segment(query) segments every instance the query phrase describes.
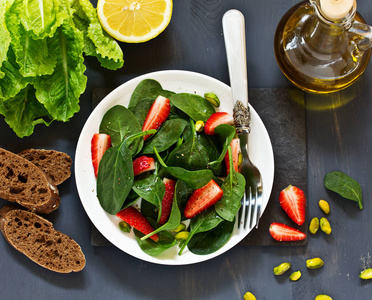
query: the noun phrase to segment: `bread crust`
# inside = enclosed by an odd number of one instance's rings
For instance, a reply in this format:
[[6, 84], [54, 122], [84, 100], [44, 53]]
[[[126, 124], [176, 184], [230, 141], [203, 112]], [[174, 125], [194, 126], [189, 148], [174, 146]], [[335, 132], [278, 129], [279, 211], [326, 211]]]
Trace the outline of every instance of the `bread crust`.
[[44, 218], [32, 212], [20, 208], [15, 205], [10, 204], [5, 206], [0, 209], [0, 229], [6, 240], [17, 250], [22, 253], [30, 259], [41, 266], [55, 272], [61, 273], [80, 272], [85, 266], [86, 262], [85, 257], [79, 245], [70, 237], [60, 232], [55, 230], [52, 223]]
[[59, 207], [60, 201], [58, 190], [55, 186], [51, 184], [45, 174], [36, 165], [24, 158], [4, 149], [0, 148], [0, 197], [11, 202], [15, 202], [26, 208], [38, 213], [49, 213], [55, 210]]
[[72, 160], [68, 154], [54, 150], [38, 149], [27, 149], [17, 154], [28, 160], [34, 164], [42, 170], [46, 175], [48, 179], [52, 185], [56, 186], [62, 183], [66, 180], [71, 176], [71, 172]]

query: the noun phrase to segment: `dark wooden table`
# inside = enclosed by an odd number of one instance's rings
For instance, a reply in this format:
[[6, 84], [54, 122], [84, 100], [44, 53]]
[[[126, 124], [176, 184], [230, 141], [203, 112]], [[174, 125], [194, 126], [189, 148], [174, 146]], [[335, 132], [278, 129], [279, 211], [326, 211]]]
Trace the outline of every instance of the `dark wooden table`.
[[[371, 203], [372, 171], [370, 160], [372, 149], [371, 117], [372, 113], [372, 66], [370, 65], [361, 79], [346, 91], [326, 96], [308, 96], [306, 116], [307, 134], [308, 190], [307, 196], [309, 217], [321, 215], [317, 203], [322, 198], [328, 200], [331, 206], [330, 220], [333, 228], [332, 235], [318, 234], [310, 237], [305, 247], [249, 247], [239, 245], [213, 260], [189, 266], [163, 266], [141, 261], [126, 254], [114, 247], [91, 247], [90, 232], [91, 224], [80, 202], [75, 185], [74, 176], [60, 187], [62, 202], [60, 208], [49, 216], [57, 229], [71, 236], [80, 243], [86, 255], [87, 267], [78, 274], [57, 274], [41, 268], [13, 249], [4, 239], [0, 238], [1, 299], [242, 299], [245, 291], [252, 291], [259, 300], [314, 299], [317, 294], [327, 294], [338, 300], [348, 299], [365, 300], [372, 299], [372, 281], [362, 281], [358, 275], [364, 267], [372, 267], [372, 207]], [[0, 121], [1, 131], [0, 146], [15, 152], [27, 148], [52, 148], [66, 152], [74, 158], [79, 133], [91, 111], [92, 90], [97, 87], [113, 88], [139, 75], [158, 70], [176, 69], [196, 71], [229, 83], [221, 22], [222, 15], [229, 9], [236, 8], [244, 13], [246, 20], [248, 74], [250, 88], [287, 88], [291, 86], [282, 74], [275, 60], [273, 49], [273, 38], [276, 26], [284, 13], [299, 1], [281, 0], [174, 0], [174, 10], [172, 20], [165, 32], [153, 40], [143, 44], [121, 44], [125, 57], [125, 65], [121, 70], [109, 72], [100, 67], [95, 59], [86, 59], [88, 82], [86, 91], [81, 97], [81, 111], [68, 123], [55, 123], [48, 127], [38, 126], [31, 137], [20, 139], [9, 129], [1, 116]], [[323, 180], [326, 173], [333, 170], [343, 171], [361, 183], [364, 197], [364, 209], [360, 211], [354, 202], [342, 199], [324, 188]], [[303, 277], [297, 282], [290, 282], [287, 274], [277, 277], [273, 275], [273, 267], [285, 261], [292, 262], [292, 271], [300, 270]], [[368, 23], [372, 23], [372, 2], [368, 0], [358, 0], [359, 11]], [[326, 262], [323, 268], [309, 271], [305, 265], [306, 259], [320, 257]], [[0, 198], [0, 205], [7, 203]]]

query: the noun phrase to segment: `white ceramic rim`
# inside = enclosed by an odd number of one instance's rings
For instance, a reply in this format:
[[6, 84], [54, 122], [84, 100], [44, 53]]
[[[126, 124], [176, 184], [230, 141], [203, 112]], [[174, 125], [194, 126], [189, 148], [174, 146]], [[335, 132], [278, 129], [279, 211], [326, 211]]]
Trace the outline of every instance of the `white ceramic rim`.
[[[178, 255], [178, 247], [174, 247], [155, 257], [149, 256], [140, 249], [133, 232], [126, 234], [121, 231], [118, 226], [120, 219], [105, 212], [100, 205], [96, 195], [96, 182], [91, 161], [91, 153], [90, 144], [93, 134], [98, 132], [100, 121], [107, 110], [117, 104], [127, 106], [133, 91], [140, 81], [147, 79], [153, 79], [158, 81], [164, 89], [179, 93], [183, 92], [203, 95], [207, 92], [212, 92], [218, 95], [221, 102], [218, 111], [225, 111], [232, 113], [233, 105], [230, 87], [218, 80], [202, 74], [188, 71], [176, 70], [169, 70], [150, 73], [137, 77], [119, 86], [103, 99], [96, 107], [88, 118], [82, 130], [77, 144], [75, 158], [75, 176], [78, 193], [82, 204], [89, 218], [102, 235], [108, 239], [112, 244], [128, 254], [145, 261], [163, 265], [186, 265], [206, 261], [224, 253], [239, 243], [250, 231], [239, 231], [236, 225], [229, 241], [220, 250], [208, 255], [195, 255], [186, 248], [182, 255]], [[262, 211], [263, 213], [268, 203], [272, 188], [274, 176], [274, 157], [271, 142], [266, 128], [254, 108], [250, 104], [251, 116], [251, 128], [249, 148], [250, 158], [255, 165], [260, 169], [263, 180], [263, 200]]]

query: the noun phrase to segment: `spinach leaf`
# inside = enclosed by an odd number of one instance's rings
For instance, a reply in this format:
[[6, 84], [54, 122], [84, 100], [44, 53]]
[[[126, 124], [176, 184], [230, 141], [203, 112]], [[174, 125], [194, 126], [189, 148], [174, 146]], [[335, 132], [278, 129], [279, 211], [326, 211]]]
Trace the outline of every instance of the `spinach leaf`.
[[156, 88], [155, 89], [151, 89], [144, 93], [143, 96], [145, 98], [151, 98], [154, 100], [160, 95], [164, 97], [169, 99], [171, 96], [175, 94], [175, 92], [170, 91]]
[[162, 125], [156, 134], [150, 139], [146, 142], [142, 150], [142, 154], [153, 154], [154, 152], [153, 148], [155, 147], [160, 152], [167, 150], [169, 148], [176, 143], [184, 130], [187, 124], [186, 120], [178, 119], [174, 119], [170, 120], [166, 120]]
[[[142, 128], [136, 118], [130, 110], [125, 107], [120, 105], [116, 105], [109, 109], [105, 114], [100, 124], [100, 128], [99, 129], [100, 133], [104, 133], [111, 136], [111, 142], [113, 146], [117, 146], [127, 137], [134, 134], [141, 132]], [[143, 144], [143, 139], [135, 139], [126, 143], [130, 151], [131, 155], [135, 155], [142, 148]]]
[[206, 232], [195, 234], [191, 239], [188, 244], [188, 249], [193, 253], [199, 255], [205, 255], [213, 253], [218, 250], [223, 246], [224, 246], [231, 236], [233, 231], [235, 222], [224, 221], [219, 223], [216, 227]]
[[[143, 234], [135, 229], [134, 230], [134, 234], [135, 232], [136, 239], [141, 249], [147, 254], [151, 256], [155, 256], [160, 254], [166, 250], [176, 245], [178, 243], [177, 242], [171, 233], [167, 231], [162, 231], [158, 233], [159, 238], [159, 242], [155, 242], [151, 239], [148, 239], [142, 240]], [[148, 219], [149, 222], [155, 229], [157, 225], [155, 221], [150, 219]]]
[[[168, 221], [164, 224], [149, 234], [141, 238], [141, 240], [147, 239], [149, 237], [158, 232], [166, 230], [172, 230], [176, 228], [180, 223], [181, 219], [181, 213], [178, 207], [178, 202], [176, 198], [177, 194], [175, 193], [174, 195], [171, 212]], [[179, 181], [177, 181], [176, 185], [176, 189], [177, 189], [177, 185]]]
[[187, 141], [183, 144], [182, 144], [171, 152], [168, 158], [167, 163], [169, 166], [180, 167], [184, 168], [188, 170], [197, 170], [206, 169], [208, 165], [208, 154], [205, 148], [198, 142], [194, 122], [191, 120], [192, 137]]
[[352, 200], [358, 202], [359, 208], [363, 210], [362, 199], [362, 192], [361, 187], [358, 182], [344, 173], [337, 171], [334, 171], [327, 173], [324, 180], [324, 184], [327, 189], [337, 193], [343, 197], [347, 199]]
[[243, 175], [235, 171], [233, 167], [231, 150], [231, 146], [229, 146], [228, 149], [230, 164], [230, 168], [229, 173], [221, 187], [223, 191], [223, 195], [221, 199], [214, 205], [215, 209], [219, 216], [220, 216], [226, 220], [232, 222], [234, 219], [241, 205], [241, 200], [244, 194], [245, 190], [245, 179]]
[[183, 251], [189, 242], [195, 234], [212, 230], [214, 228], [219, 224], [225, 220], [219, 216], [216, 212], [213, 207], [212, 207], [208, 209], [203, 211], [195, 217], [191, 219], [190, 224], [190, 234], [189, 236], [182, 246], [179, 252], [179, 255], [181, 255]]
[[214, 113], [215, 110], [212, 104], [204, 98], [198, 95], [186, 93], [178, 93], [180, 94], [175, 94], [170, 97], [170, 102], [179, 109], [185, 113], [195, 121], [201, 120], [206, 122], [210, 115]]
[[137, 104], [144, 96], [149, 90], [156, 89], [162, 89], [162, 87], [158, 81], [151, 79], [145, 79], [139, 83], [133, 92], [128, 107], [129, 109], [135, 107]]
[[[181, 212], [183, 212], [187, 202], [191, 195], [194, 190], [187, 186], [187, 185], [184, 181], [180, 180], [178, 180], [177, 183], [175, 190], [176, 197], [178, 205], [179, 208]], [[184, 217], [182, 217], [182, 219], [187, 219]]]
[[224, 157], [227, 151], [228, 147], [236, 134], [235, 126], [234, 128], [233, 126], [226, 124], [221, 124], [216, 127], [214, 131], [215, 131], [215, 133], [219, 135], [219, 137], [223, 142], [223, 146], [222, 151], [219, 156], [217, 160], [214, 161], [209, 163], [209, 167], [214, 171], [215, 170], [219, 170], [220, 166], [224, 159]]
[[158, 217], [160, 218], [161, 212], [161, 204], [165, 194], [165, 186], [161, 178], [154, 174], [146, 174], [145, 176], [135, 179], [132, 188], [137, 194], [145, 200], [149, 202], [159, 208], [159, 213]]
[[101, 206], [107, 212], [114, 215], [120, 211], [132, 187], [134, 178], [133, 169], [132, 157], [124, 141], [122, 143], [114, 147], [108, 149], [103, 156], [99, 165], [97, 180], [97, 196]]
[[183, 181], [187, 184], [187, 186], [193, 189], [197, 189], [202, 187], [208, 183], [213, 177], [213, 172], [207, 169], [204, 170], [190, 171], [180, 167], [168, 167], [164, 162], [157, 151], [155, 147], [154, 149], [155, 153], [158, 159], [158, 160], [166, 172], [172, 176]]
[[141, 129], [146, 118], [147, 114], [150, 109], [152, 104], [153, 104], [154, 100], [153, 98], [143, 98], [142, 100], [138, 102], [136, 106], [130, 109], [131, 111], [138, 121], [141, 127]]

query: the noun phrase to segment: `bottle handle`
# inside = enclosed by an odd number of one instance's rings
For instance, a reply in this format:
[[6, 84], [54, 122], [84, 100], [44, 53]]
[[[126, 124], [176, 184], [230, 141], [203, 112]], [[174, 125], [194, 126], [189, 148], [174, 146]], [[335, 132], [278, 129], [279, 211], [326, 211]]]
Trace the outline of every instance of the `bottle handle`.
[[357, 42], [358, 49], [361, 51], [365, 51], [371, 48], [372, 46], [372, 26], [356, 21], [354, 21], [348, 31], [354, 33], [360, 37], [362, 38]]

